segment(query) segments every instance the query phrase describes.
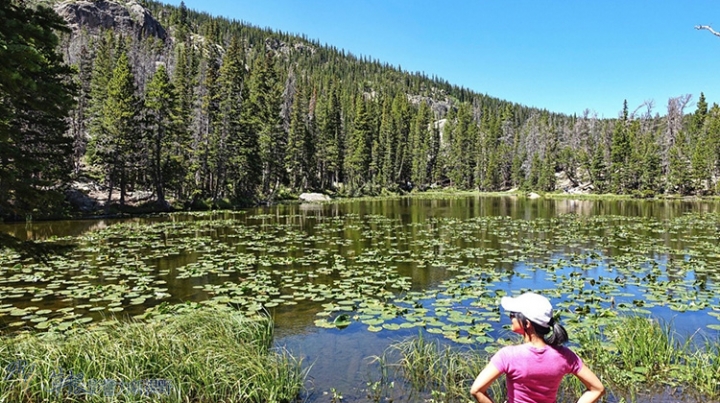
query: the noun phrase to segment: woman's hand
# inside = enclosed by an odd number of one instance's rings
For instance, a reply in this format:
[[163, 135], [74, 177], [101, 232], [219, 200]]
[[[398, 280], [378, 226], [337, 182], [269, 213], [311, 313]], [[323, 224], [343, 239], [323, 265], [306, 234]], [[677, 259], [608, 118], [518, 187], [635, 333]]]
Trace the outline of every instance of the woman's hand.
[[595, 375], [593, 371], [583, 364], [583, 366], [579, 372], [575, 374], [588, 390], [582, 395], [578, 401], [578, 403], [593, 403], [599, 400], [601, 396], [605, 393], [605, 389], [599, 378]]

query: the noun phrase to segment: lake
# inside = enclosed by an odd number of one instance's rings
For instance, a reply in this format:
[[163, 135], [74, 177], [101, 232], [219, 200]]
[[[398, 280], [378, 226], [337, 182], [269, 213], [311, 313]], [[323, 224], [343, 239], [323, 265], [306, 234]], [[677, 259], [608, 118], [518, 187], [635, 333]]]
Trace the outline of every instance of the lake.
[[46, 240], [53, 244], [73, 243], [74, 248], [67, 256], [52, 258], [50, 266], [24, 261], [14, 253], [0, 254], [0, 325], [6, 333], [28, 328], [65, 330], [111, 317], [137, 317], [169, 314], [178, 303], [190, 310], [201, 304], [220, 304], [251, 314], [270, 314], [276, 324], [276, 343], [310, 364], [308, 401], [329, 402], [337, 392], [347, 401], [367, 401], [367, 384], [379, 377], [370, 357], [381, 355], [390, 343], [419, 334], [458, 348], [480, 348], [498, 338], [509, 338], [508, 321], [497, 308], [500, 296], [532, 289], [550, 297], [569, 332], [586, 326], [601, 326], [621, 314], [646, 315], [669, 321], [683, 338], [696, 333], [715, 338], [720, 327], [718, 289], [720, 250], [719, 202], [691, 200], [582, 200], [469, 195], [423, 195], [320, 204], [291, 204], [237, 211], [172, 213], [140, 218], [40, 222], [0, 225], [0, 229], [22, 239]]

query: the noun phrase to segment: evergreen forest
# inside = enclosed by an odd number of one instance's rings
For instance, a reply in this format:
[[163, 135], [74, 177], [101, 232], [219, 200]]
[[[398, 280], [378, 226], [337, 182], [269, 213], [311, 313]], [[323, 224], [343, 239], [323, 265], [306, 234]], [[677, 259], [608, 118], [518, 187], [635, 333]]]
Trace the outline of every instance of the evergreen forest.
[[[343, 196], [377, 195], [443, 188], [492, 192], [512, 190], [551, 192], [580, 188], [592, 192], [651, 197], [662, 194], [713, 195], [720, 192], [720, 106], [708, 103], [703, 94], [676, 96], [663, 105], [618, 105], [617, 119], [600, 119], [590, 110], [580, 116], [569, 116], [501, 100], [421, 72], [413, 72], [298, 35], [267, 28], [149, 0], [115, 4], [135, 11], [140, 7], [160, 25], [149, 30], [149, 25], [101, 26], [70, 26], [56, 12], [59, 3], [47, 0], [41, 4], [13, 0], [0, 2], [0, 187], [0, 216], [6, 219], [59, 216], [71, 210], [64, 194], [73, 182], [87, 180], [98, 182], [109, 196], [118, 191], [120, 207], [126, 203], [126, 193], [143, 189], [153, 193], [153, 204], [158, 209], [267, 203], [311, 191]], [[114, 2], [100, 0], [93, 3], [106, 6]]]

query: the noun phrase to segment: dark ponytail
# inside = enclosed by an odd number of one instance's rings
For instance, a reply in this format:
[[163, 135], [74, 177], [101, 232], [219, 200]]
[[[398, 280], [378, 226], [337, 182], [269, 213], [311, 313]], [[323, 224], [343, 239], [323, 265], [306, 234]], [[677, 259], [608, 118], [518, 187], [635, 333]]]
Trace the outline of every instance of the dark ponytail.
[[567, 342], [569, 339], [567, 332], [563, 326], [552, 318], [549, 323], [549, 325], [552, 329], [552, 334], [546, 339], [546, 343], [553, 346], [559, 346]]
[[[525, 330], [528, 326], [532, 326], [536, 333], [544, 339], [546, 344], [557, 347], [565, 343], [569, 340], [567, 332], [564, 327], [553, 318], [550, 320], [548, 328], [533, 322], [520, 313], [516, 313], [516, 317]], [[549, 333], [550, 337], [546, 337]], [[550, 333], [552, 329], [552, 335]]]

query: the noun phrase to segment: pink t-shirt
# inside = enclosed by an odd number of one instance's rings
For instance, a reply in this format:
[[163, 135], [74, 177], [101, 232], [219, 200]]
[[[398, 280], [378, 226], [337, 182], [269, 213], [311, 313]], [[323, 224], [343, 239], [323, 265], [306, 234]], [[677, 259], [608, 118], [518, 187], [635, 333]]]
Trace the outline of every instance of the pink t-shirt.
[[539, 348], [526, 344], [504, 347], [491, 358], [490, 362], [499, 371], [506, 374], [507, 391], [508, 403], [555, 403], [557, 392], [562, 379], [567, 374], [577, 374], [582, 368], [583, 364], [581, 359], [570, 349], [562, 346], [558, 347], [547, 346], [543, 348]]

